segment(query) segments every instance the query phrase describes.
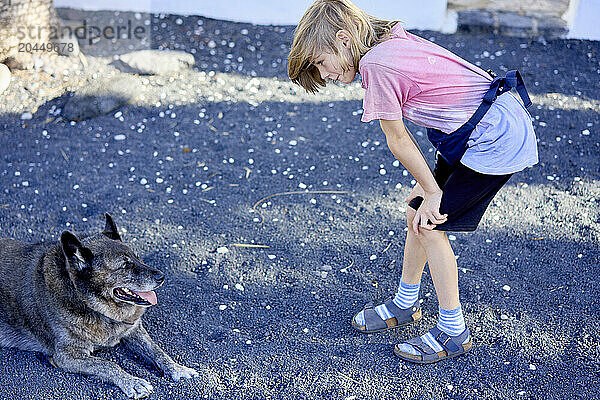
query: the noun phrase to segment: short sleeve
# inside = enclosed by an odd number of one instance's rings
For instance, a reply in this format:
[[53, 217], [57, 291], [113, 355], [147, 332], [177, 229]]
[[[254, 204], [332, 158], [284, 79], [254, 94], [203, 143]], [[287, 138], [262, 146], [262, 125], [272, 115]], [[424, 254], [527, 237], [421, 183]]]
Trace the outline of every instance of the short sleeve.
[[362, 79], [362, 87], [366, 90], [363, 102], [363, 107], [364, 111], [360, 121], [367, 122], [377, 119], [396, 120], [402, 119], [402, 105], [419, 87], [402, 73], [383, 65], [375, 63], [369, 63], [361, 66], [360, 71]]

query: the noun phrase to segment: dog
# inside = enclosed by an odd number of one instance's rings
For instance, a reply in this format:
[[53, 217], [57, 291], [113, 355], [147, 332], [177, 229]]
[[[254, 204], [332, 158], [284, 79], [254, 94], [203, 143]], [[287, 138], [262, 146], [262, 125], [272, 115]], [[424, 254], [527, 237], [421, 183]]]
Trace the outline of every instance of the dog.
[[113, 347], [120, 343], [174, 380], [197, 377], [199, 372], [175, 362], [152, 340], [143, 325], [141, 318], [147, 308], [158, 303], [154, 290], [163, 284], [165, 276], [162, 272], [147, 265], [124, 243], [111, 216], [105, 213], [106, 223], [103, 232], [79, 237], [68, 231], [63, 232], [58, 242], [31, 244], [9, 239], [0, 239], [0, 347], [15, 347], [23, 350], [41, 352], [47, 355], [52, 365], [70, 372], [92, 375], [117, 386], [130, 398], [140, 399], [153, 392], [153, 386], [145, 380], [127, 373], [113, 362], [94, 356], [93, 352], [101, 348]]

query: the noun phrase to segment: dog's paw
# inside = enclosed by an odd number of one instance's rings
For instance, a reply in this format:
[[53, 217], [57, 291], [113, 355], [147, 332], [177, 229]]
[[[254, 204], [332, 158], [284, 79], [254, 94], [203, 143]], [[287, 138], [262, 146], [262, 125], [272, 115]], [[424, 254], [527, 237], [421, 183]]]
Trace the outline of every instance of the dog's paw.
[[135, 377], [132, 377], [120, 385], [121, 390], [130, 398], [135, 399], [139, 399], [144, 398], [150, 395], [154, 391], [153, 387], [150, 383], [143, 379]]
[[192, 368], [187, 367], [179, 364], [174, 363], [170, 369], [169, 374], [174, 381], [178, 381], [182, 379], [190, 379], [195, 378], [199, 376], [198, 372]]

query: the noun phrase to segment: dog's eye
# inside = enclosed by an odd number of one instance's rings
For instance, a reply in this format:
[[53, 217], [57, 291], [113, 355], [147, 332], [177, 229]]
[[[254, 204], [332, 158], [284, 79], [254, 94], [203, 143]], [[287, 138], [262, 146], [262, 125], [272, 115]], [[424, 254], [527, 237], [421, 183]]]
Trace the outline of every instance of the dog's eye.
[[124, 258], [122, 264], [121, 268], [123, 269], [127, 268], [131, 268], [133, 266], [133, 262], [128, 258]]

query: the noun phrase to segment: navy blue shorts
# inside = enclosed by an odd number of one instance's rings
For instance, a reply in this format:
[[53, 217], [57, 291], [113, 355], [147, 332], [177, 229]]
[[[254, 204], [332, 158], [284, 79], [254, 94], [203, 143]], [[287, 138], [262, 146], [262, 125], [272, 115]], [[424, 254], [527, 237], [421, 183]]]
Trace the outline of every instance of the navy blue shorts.
[[[435, 230], [450, 231], [474, 231], [478, 225], [489, 204], [499, 190], [510, 178], [513, 174], [503, 175], [488, 175], [477, 172], [465, 166], [459, 162], [451, 167], [442, 157], [438, 157], [433, 173], [436, 181], [443, 192], [440, 208], [440, 214], [448, 214], [447, 221], [436, 226]], [[409, 201], [409, 206], [416, 211], [424, 199], [419, 196]]]

